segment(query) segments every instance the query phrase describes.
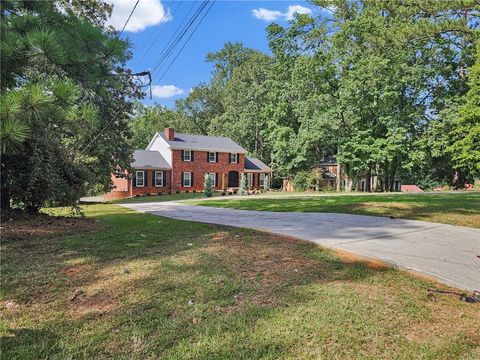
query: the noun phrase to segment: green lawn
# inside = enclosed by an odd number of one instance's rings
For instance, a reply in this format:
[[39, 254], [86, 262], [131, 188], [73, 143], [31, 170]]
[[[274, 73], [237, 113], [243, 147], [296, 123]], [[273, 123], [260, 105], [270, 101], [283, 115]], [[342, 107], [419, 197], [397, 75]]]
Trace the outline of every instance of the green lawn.
[[311, 244], [253, 231], [179, 221], [138, 213], [113, 205], [86, 205], [85, 215], [98, 219], [98, 229], [81, 234], [73, 228], [67, 236], [53, 233], [22, 237], [18, 230], [14, 237], [4, 236], [2, 244], [2, 285], [0, 294], [2, 359], [148, 359], [152, 358], [179, 359], [320, 359], [478, 359], [480, 352], [480, 321], [478, 304], [467, 304], [450, 295], [438, 296], [436, 301], [427, 298], [426, 288], [439, 285], [430, 281], [410, 276], [406, 273], [372, 264], [362, 264], [350, 259], [343, 260], [334, 253]]
[[[123, 199], [117, 199], [108, 202], [110, 203], [125, 203], [148, 202], [158, 202], [183, 200], [204, 198], [204, 194], [201, 192], [194, 193], [190, 192], [188, 193], [170, 194], [164, 195], [144, 196], [127, 198]], [[214, 192], [212, 196], [220, 196], [220, 193]]]
[[248, 210], [318, 212], [331, 212], [383, 216], [392, 216], [398, 218], [402, 218], [474, 227], [480, 227], [480, 192], [470, 192], [468, 193], [424, 194], [377, 194], [355, 195], [305, 196], [293, 197], [281, 196], [277, 198], [254, 196], [242, 199], [227, 199], [197, 202], [201, 205], [217, 207], [224, 207]]

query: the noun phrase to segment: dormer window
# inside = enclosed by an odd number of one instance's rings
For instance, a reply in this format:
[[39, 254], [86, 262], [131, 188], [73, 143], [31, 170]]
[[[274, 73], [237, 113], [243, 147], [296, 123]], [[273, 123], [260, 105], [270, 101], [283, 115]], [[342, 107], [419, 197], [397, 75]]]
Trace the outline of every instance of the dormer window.
[[191, 150], [184, 150], [183, 153], [183, 161], [191, 161]]
[[238, 163], [238, 154], [236, 153], [230, 153], [230, 163]]

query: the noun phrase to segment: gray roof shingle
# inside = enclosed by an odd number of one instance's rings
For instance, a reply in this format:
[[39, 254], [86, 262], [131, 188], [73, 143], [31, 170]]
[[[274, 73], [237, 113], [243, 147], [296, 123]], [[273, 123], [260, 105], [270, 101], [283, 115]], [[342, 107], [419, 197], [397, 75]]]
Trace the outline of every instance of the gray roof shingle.
[[195, 135], [176, 133], [173, 141], [168, 141], [164, 134], [160, 133], [159, 135], [167, 142], [172, 149], [200, 150], [207, 151], [229, 152], [240, 153], [246, 153], [246, 150], [244, 149], [230, 138], [226, 137]]
[[271, 168], [270, 168], [264, 163], [260, 160], [256, 158], [248, 158], [246, 157], [244, 162], [244, 166], [245, 170], [271, 172]]
[[142, 150], [135, 150], [133, 156], [134, 160], [132, 164], [132, 168], [143, 169], [169, 169], [172, 167], [168, 163], [158, 151]]

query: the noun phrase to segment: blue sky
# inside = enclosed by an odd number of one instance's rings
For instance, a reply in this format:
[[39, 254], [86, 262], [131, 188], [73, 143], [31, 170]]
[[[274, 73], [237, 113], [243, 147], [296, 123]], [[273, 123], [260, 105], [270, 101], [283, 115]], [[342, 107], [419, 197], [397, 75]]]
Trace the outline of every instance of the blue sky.
[[[265, 28], [273, 21], [285, 25], [295, 12], [306, 12], [313, 11], [312, 6], [304, 1], [216, 1], [188, 43], [161, 80], [160, 77], [183, 43], [174, 50], [171, 56], [165, 59], [153, 75], [154, 95], [153, 99], [145, 98], [144, 104], [158, 103], [172, 108], [176, 99], [186, 96], [192, 87], [203, 81], [209, 81], [212, 66], [204, 61], [207, 53], [221, 49], [226, 42], [242, 42], [245, 46], [268, 52], [268, 47]], [[141, 0], [121, 37], [129, 39], [132, 44], [133, 58], [127, 65], [135, 72], [154, 69], [165, 46], [191, 9], [191, 16], [201, 2], [181, 1]], [[136, 1], [137, 0], [111, 0], [115, 8], [109, 23], [118, 29], [122, 28]], [[150, 51], [144, 55], [151, 45]], [[153, 41], [158, 35], [158, 41]]]

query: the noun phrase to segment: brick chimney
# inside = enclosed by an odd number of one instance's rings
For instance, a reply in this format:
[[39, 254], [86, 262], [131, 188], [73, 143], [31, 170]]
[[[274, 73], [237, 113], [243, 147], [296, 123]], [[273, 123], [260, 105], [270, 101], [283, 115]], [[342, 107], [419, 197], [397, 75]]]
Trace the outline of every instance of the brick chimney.
[[168, 127], [170, 128], [165, 128], [164, 133], [167, 140], [172, 141], [174, 140], [174, 137], [175, 133], [174, 128], [172, 128]]

